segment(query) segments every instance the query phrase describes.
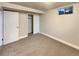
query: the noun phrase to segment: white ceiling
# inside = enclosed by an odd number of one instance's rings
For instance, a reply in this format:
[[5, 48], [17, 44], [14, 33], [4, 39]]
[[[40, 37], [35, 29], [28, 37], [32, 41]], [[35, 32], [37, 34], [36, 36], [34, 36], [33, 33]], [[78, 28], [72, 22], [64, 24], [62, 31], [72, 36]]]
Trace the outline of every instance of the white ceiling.
[[71, 4], [71, 2], [10, 2], [12, 3], [20, 5], [27, 7], [28, 7], [41, 10], [43, 11], [47, 11], [47, 10], [59, 7], [64, 5]]

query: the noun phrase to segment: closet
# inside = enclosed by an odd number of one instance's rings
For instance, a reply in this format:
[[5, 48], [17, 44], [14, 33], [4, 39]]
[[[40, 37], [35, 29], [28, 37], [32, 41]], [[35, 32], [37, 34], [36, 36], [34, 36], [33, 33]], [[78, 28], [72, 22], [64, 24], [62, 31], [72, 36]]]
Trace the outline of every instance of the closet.
[[4, 38], [3, 36], [4, 42], [3, 41], [4, 45], [9, 43], [17, 41], [23, 38], [28, 36], [28, 16], [26, 12], [22, 12], [8, 11], [4, 11]]
[[[28, 37], [28, 33], [30, 33], [34, 34], [39, 33], [40, 29], [39, 31], [39, 15], [37, 14], [28, 15], [30, 14], [28, 13], [20, 11], [22, 12], [18, 11], [16, 11], [3, 9], [3, 11], [0, 11], [0, 47], [3, 43], [3, 45], [11, 43], [19, 40], [24, 38]], [[29, 20], [30, 22], [31, 23], [28, 22]]]

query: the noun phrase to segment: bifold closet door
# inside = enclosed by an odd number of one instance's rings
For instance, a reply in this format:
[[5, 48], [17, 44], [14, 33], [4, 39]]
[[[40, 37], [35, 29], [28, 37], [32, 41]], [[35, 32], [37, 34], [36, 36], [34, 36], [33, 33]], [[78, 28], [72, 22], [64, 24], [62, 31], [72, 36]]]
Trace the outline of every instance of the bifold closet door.
[[19, 27], [18, 29], [19, 25], [19, 13], [17, 12], [8, 11], [4, 11], [4, 44], [7, 44], [18, 40], [19, 32]]

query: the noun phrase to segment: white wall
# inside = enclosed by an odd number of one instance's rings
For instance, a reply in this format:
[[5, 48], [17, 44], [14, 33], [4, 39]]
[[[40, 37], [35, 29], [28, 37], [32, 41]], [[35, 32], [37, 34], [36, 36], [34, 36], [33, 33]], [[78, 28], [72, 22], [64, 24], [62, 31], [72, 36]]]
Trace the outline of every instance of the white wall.
[[[75, 3], [77, 4], [73, 4], [73, 14], [63, 15], [58, 15], [58, 11], [56, 7], [56, 9], [53, 9], [48, 11], [43, 15], [41, 15], [41, 20], [40, 21], [41, 25], [40, 23], [41, 31], [41, 32], [49, 35], [56, 38], [60, 38], [59, 39], [67, 42], [78, 47], [79, 49], [79, 3]], [[63, 5], [62, 7], [64, 7]]]
[[19, 17], [19, 36], [20, 38], [25, 37], [29, 36], [28, 35], [28, 14], [26, 13], [18, 13], [20, 14]]
[[39, 19], [40, 21], [40, 15], [36, 14], [34, 14], [33, 17], [33, 33], [36, 34], [34, 33], [39, 33], [40, 31], [40, 26], [39, 23], [40, 25]]

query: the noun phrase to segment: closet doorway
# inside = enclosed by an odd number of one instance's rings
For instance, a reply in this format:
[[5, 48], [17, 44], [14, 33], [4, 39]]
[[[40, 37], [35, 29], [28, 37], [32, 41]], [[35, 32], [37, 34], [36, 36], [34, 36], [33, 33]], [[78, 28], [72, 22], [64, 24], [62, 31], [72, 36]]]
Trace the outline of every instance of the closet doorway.
[[28, 15], [28, 36], [32, 35], [33, 33], [33, 15]]

